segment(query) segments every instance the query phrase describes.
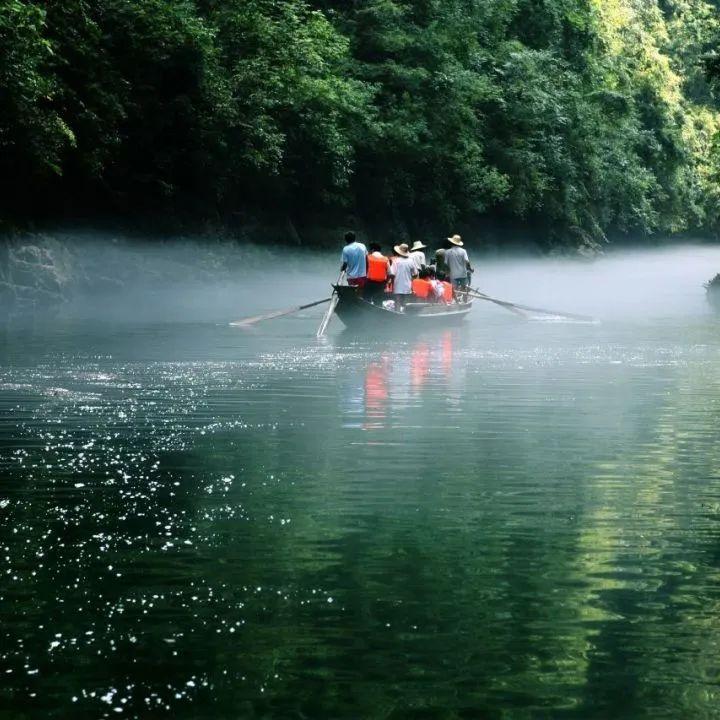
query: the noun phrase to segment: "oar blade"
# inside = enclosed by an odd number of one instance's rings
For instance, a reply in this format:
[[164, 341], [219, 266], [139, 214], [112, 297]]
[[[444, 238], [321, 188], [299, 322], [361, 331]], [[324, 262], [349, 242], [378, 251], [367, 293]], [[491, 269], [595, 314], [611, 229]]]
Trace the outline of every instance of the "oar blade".
[[317, 338], [323, 337], [331, 320], [334, 313], [336, 307], [339, 301], [339, 297], [336, 293], [332, 299], [328, 308], [321, 322], [316, 334]]
[[269, 320], [293, 314], [316, 306], [330, 301], [332, 298], [325, 298], [323, 299], [286, 309], [273, 311], [268, 313], [234, 321], [230, 323], [231, 326], [247, 328], [251, 327], [260, 322]]
[[286, 314], [285, 312], [274, 312], [263, 315], [237, 320], [230, 323], [231, 326], [240, 327], [251, 327], [256, 324], [263, 321], [272, 319], [280, 316]]
[[473, 290], [469, 294], [479, 299], [489, 301], [512, 311], [517, 310], [526, 313], [534, 313], [546, 316], [583, 322], [596, 322], [596, 319], [590, 316], [564, 312], [528, 306], [501, 300], [491, 297], [483, 293]]

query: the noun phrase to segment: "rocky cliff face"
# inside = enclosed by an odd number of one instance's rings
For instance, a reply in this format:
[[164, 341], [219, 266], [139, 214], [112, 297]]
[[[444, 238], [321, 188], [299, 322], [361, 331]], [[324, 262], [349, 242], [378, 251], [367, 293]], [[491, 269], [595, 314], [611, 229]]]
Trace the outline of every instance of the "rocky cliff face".
[[[102, 295], [125, 290], [131, 291], [134, 283], [148, 282], [168, 276], [177, 277], [190, 276], [202, 271], [202, 265], [207, 263], [208, 258], [203, 258], [197, 264], [189, 260], [183, 267], [153, 257], [145, 245], [142, 251], [125, 240], [103, 238], [100, 242], [71, 236], [27, 235], [0, 241], [0, 319], [51, 312], [60, 308], [80, 294]], [[216, 262], [216, 269], [222, 269], [222, 263]]]
[[73, 255], [63, 243], [48, 237], [10, 239], [0, 245], [0, 316], [30, 313], [34, 311], [58, 306], [67, 299], [73, 283]]

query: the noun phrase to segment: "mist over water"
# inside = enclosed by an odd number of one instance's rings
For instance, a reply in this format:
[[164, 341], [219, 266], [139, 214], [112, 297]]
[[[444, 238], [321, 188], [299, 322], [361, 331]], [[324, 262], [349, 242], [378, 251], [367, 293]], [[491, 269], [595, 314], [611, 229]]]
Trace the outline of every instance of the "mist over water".
[[702, 285], [720, 270], [720, 248], [699, 245], [614, 253], [592, 261], [475, 257], [475, 285], [500, 299], [595, 316], [595, 324], [535, 316], [526, 322], [492, 304], [478, 302], [464, 327], [412, 335], [379, 336], [348, 334], [336, 320], [324, 340], [314, 338], [322, 307], [245, 330], [227, 324], [238, 318], [326, 297], [339, 269], [339, 253], [186, 244], [87, 246], [87, 266], [114, 268], [123, 281], [113, 293], [87, 287], [55, 315], [8, 325], [0, 335], [0, 654], [0, 716], [54, 717], [299, 718], [513, 717], [592, 718], [715, 717], [720, 697], [716, 668], [720, 598], [720, 334]]
[[709, 311], [702, 285], [713, 277], [720, 267], [720, 247], [684, 245], [658, 249], [611, 252], [595, 260], [574, 261], [546, 259], [496, 261], [482, 266], [488, 268], [482, 275], [488, 279], [484, 287], [491, 294], [533, 304], [593, 315], [602, 320], [635, 320], [644, 321], [667, 317], [706, 315]]
[[101, 236], [78, 235], [69, 237], [68, 246], [73, 249], [79, 274], [100, 279], [92, 286], [87, 288], [88, 283], [80, 283], [73, 287], [70, 301], [61, 307], [59, 315], [62, 319], [104, 319], [122, 322], [225, 322], [233, 319], [238, 310], [274, 307], [274, 303], [301, 302], [315, 292], [328, 293], [329, 284], [337, 275], [335, 256], [309, 249], [287, 249], [274, 246], [240, 245], [225, 241], [214, 242], [185, 239], [162, 241], [119, 240]]
[[[82, 255], [89, 267], [122, 267], [126, 275], [115, 291], [107, 286], [95, 291], [78, 290], [71, 302], [61, 308], [61, 318], [93, 318], [123, 321], [225, 322], [266, 310], [288, 307], [328, 296], [331, 284], [338, 276], [340, 252], [290, 248], [211, 244], [187, 240], [174, 243], [113, 243], [103, 238], [82, 238]], [[592, 260], [517, 256], [502, 258], [484, 256], [468, 247], [476, 267], [473, 284], [492, 296], [521, 303], [592, 315], [599, 319], [616, 321], [635, 319], [643, 322], [654, 318], [703, 315], [709, 312], [702, 287], [720, 268], [720, 247], [691, 244], [641, 250], [611, 250], [605, 255]]]

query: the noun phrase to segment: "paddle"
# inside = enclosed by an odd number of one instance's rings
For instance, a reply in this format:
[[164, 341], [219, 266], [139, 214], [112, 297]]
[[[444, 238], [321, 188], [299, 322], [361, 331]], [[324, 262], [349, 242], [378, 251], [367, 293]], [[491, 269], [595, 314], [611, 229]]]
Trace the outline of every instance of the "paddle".
[[[333, 294], [330, 300], [330, 304], [318, 328], [316, 335], [317, 338], [323, 337], [325, 333], [334, 313], [336, 307], [339, 301], [339, 296], [336, 289], [334, 289]], [[345, 271], [342, 271], [339, 276], [336, 285], [339, 285], [345, 275]]]
[[523, 319], [527, 319], [528, 317], [527, 313], [521, 310], [510, 303], [492, 298], [469, 288], [467, 294], [473, 297], [486, 300], [494, 303], [508, 310]]
[[285, 316], [325, 303], [330, 302], [332, 298], [327, 298], [287, 309], [272, 312], [231, 322], [229, 325], [247, 327], [263, 321]]
[[470, 288], [468, 294], [476, 298], [492, 302], [511, 310], [514, 309], [527, 312], [543, 314], [551, 316], [563, 317], [568, 319], [584, 321], [594, 322], [595, 318], [589, 316], [534, 307], [504, 301], [493, 298], [473, 288]]

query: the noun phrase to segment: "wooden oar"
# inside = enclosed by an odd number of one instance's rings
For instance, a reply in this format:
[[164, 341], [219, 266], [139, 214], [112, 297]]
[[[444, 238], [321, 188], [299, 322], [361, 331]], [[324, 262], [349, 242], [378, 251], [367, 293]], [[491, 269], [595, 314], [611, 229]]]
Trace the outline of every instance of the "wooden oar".
[[331, 320], [339, 300], [339, 297], [336, 292], [331, 299], [330, 304], [318, 328], [316, 335], [318, 338], [323, 337]]
[[491, 297], [477, 290], [471, 288], [468, 293], [473, 297], [495, 303], [508, 309], [514, 309], [526, 312], [542, 314], [552, 316], [561, 317], [569, 319], [590, 322], [594, 322], [595, 318], [589, 316], [546, 309], [528, 306], [501, 300]]
[[472, 297], [489, 301], [494, 303], [508, 310], [522, 319], [527, 319], [528, 317], [527, 313], [514, 306], [514, 304], [492, 298], [480, 292], [469, 289], [467, 293]]
[[[330, 304], [318, 328], [316, 335], [318, 338], [323, 337], [331, 320], [339, 300], [339, 295], [336, 289], [333, 289], [333, 294], [330, 300]], [[339, 285], [345, 275], [345, 271], [342, 271], [339, 276], [336, 285]]]
[[327, 298], [287, 309], [272, 312], [231, 322], [229, 325], [247, 327], [263, 321], [285, 316], [325, 303], [330, 302], [332, 298]]

